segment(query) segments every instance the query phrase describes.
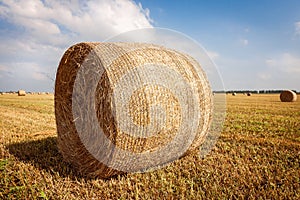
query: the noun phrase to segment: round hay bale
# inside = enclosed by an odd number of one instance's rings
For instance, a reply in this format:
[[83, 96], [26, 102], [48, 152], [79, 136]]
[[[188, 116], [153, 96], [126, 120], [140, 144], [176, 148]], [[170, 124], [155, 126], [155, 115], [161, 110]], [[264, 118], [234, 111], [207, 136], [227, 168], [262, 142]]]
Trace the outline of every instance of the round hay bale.
[[251, 96], [252, 94], [251, 93], [247, 93], [247, 96]]
[[297, 101], [297, 94], [294, 92], [290, 90], [285, 90], [281, 92], [280, 96], [280, 100], [283, 102], [293, 102]]
[[27, 93], [23, 90], [18, 90], [18, 96], [25, 96], [26, 94]]
[[58, 147], [65, 160], [71, 163], [83, 174], [89, 177], [108, 178], [112, 176], [126, 172], [139, 172], [157, 168], [173, 161], [197, 149], [204, 141], [211, 123], [213, 103], [211, 90], [205, 74], [198, 63], [190, 56], [157, 45], [138, 43], [79, 43], [69, 48], [64, 54], [58, 67], [55, 84], [55, 113], [58, 136]]
[[236, 93], [232, 93], [232, 96], [236, 96], [237, 94]]

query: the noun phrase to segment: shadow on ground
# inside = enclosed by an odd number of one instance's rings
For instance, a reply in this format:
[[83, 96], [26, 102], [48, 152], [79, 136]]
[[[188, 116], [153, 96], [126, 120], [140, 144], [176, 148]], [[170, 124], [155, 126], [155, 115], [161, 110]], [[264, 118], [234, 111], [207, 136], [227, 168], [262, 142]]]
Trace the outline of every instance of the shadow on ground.
[[[83, 179], [87, 180], [96, 178], [89, 178], [78, 172], [71, 164], [64, 161], [62, 156], [59, 151], [57, 145], [57, 137], [48, 137], [48, 138], [37, 140], [16, 143], [8, 145], [9, 153], [15, 156], [21, 161], [33, 164], [37, 169], [45, 170], [50, 173], [58, 175], [62, 177], [68, 177], [74, 180]], [[107, 180], [117, 178], [117, 175], [113, 176]], [[125, 174], [120, 175], [124, 176]]]
[[57, 145], [57, 137], [49, 137], [47, 138], [38, 140], [15, 143], [8, 146], [9, 152], [20, 160], [26, 162], [33, 164], [36, 168], [43, 169], [52, 174], [57, 174], [62, 177], [79, 178], [83, 177], [78, 173], [76, 171], [69, 163], [64, 162], [61, 154], [59, 153]]

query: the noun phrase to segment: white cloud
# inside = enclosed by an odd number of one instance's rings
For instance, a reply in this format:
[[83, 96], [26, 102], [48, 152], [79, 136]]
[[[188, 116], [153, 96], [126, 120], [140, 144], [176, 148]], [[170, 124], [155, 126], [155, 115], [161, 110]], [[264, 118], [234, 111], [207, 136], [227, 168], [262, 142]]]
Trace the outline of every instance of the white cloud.
[[40, 66], [33, 62], [14, 62], [16, 63], [11, 63], [5, 66], [3, 65], [0, 66], [0, 72], [3, 72], [11, 74], [11, 77], [16, 78], [21, 78], [24, 76], [26, 76], [26, 78], [38, 80], [45, 80], [47, 79], [46, 75], [42, 72], [43, 70]]
[[12, 73], [7, 66], [1, 65], [0, 66], [0, 78], [2, 78], [6, 76], [7, 77], [11, 77], [12, 75]]
[[295, 25], [295, 33], [296, 35], [300, 35], [300, 21], [298, 22], [297, 22], [293, 25]]
[[8, 70], [6, 66], [0, 65], [0, 71], [7, 71]]
[[246, 39], [241, 39], [240, 42], [243, 46], [247, 46], [249, 43], [250, 42]]
[[267, 80], [271, 79], [272, 75], [271, 77], [271, 74], [265, 73], [260, 73], [259, 72], [258, 77], [263, 80]]
[[250, 29], [249, 28], [245, 28], [244, 31], [245, 33], [249, 33], [250, 31]]
[[[119, 33], [139, 28], [151, 27], [150, 11], [147, 9], [143, 9], [141, 4], [136, 5], [133, 1], [127, 0], [99, 0], [87, 1], [84, 3], [78, 0], [61, 1], [55, 0], [40, 1], [34, 0], [22, 0], [20, 1], [12, 0], [4, 3], [1, 7], [0, 12], [2, 16], [15, 25], [25, 28], [26, 33], [35, 38], [40, 42], [52, 44], [56, 42], [59, 44], [68, 44], [69, 40], [87, 39], [92, 40], [102, 40]], [[59, 39], [61, 37], [65, 38], [65, 42]]]
[[290, 53], [282, 53], [282, 54], [274, 56], [273, 58], [266, 59], [265, 62], [266, 67], [261, 69], [261, 71], [257, 73], [258, 80], [256, 81], [259, 86], [260, 84], [263, 88], [292, 89], [297, 89], [299, 88], [294, 88], [299, 86], [300, 80], [299, 82], [300, 72], [300, 57], [294, 55]]
[[285, 53], [275, 58], [268, 59], [265, 61], [266, 65], [272, 68], [272, 69], [276, 69], [283, 72], [292, 73], [299, 73], [300, 76], [300, 57], [295, 56], [289, 53]]
[[220, 55], [216, 52], [212, 51], [207, 51], [208, 56], [213, 60], [216, 60], [219, 56]]
[[[9, 73], [18, 77], [25, 70], [31, 70], [33, 73], [23, 73], [23, 76], [37, 80], [45, 80], [45, 74], [53, 74], [63, 53], [67, 48], [75, 43], [86, 41], [102, 41], [120, 33], [140, 28], [149, 28], [153, 27], [149, 9], [144, 9], [140, 3], [138, 4], [131, 0], [91, 0], [87, 1], [75, 0], [67, 0], [63, 1], [57, 0], [8, 0], [0, 3], [0, 20], [8, 22], [11, 25], [0, 32], [0, 66], [5, 66], [9, 67]], [[5, 76], [9, 74], [1, 69], [1, 76]], [[6, 85], [1, 83], [1, 87], [6, 87]], [[25, 67], [19, 63], [25, 64]], [[21, 70], [12, 70], [17, 68]]]

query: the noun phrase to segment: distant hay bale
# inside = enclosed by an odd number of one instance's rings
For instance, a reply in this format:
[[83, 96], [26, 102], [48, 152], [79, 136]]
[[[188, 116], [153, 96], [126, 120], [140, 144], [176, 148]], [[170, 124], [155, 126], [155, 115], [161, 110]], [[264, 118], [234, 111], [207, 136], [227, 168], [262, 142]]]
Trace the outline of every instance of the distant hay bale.
[[95, 177], [108, 178], [114, 175], [129, 172], [145, 171], [160, 164], [164, 165], [197, 149], [204, 141], [212, 119], [212, 110], [213, 106], [212, 93], [206, 75], [197, 62], [189, 56], [170, 49], [155, 45], [138, 43], [80, 43], [71, 47], [64, 53], [57, 70], [55, 85], [55, 113], [58, 136], [58, 147], [65, 160], [71, 163], [83, 174], [89, 177]]
[[297, 101], [297, 94], [294, 92], [290, 90], [285, 90], [281, 92], [280, 96], [280, 100], [283, 102], [293, 102]]
[[236, 93], [232, 93], [232, 96], [236, 96], [238, 94]]
[[247, 96], [251, 96], [252, 94], [251, 93], [247, 93]]
[[26, 94], [27, 93], [23, 90], [18, 90], [18, 96], [25, 96]]

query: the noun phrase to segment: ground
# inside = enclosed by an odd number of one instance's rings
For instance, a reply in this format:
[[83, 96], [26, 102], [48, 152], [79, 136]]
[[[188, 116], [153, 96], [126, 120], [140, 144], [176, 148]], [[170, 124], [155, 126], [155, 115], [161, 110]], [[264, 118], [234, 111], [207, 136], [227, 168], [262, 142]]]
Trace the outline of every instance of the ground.
[[14, 94], [0, 95], [0, 199], [156, 199], [246, 199], [300, 199], [300, 97], [297, 102], [287, 103], [280, 102], [278, 94], [269, 95], [257, 94], [250, 96], [239, 94], [235, 96], [227, 95], [227, 112], [224, 128], [213, 150], [204, 158], [199, 157], [197, 152], [176, 161], [164, 168], [156, 171], [145, 173], [120, 175], [107, 180], [85, 178], [81, 175], [69, 164], [64, 161], [57, 148], [57, 139], [54, 110], [54, 95], [27, 95], [21, 98]]

